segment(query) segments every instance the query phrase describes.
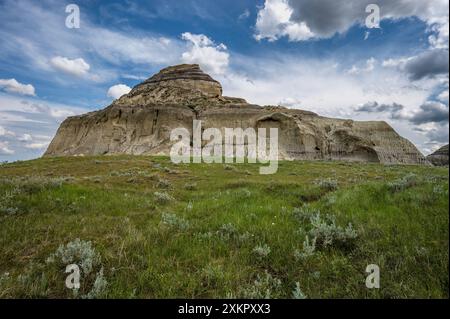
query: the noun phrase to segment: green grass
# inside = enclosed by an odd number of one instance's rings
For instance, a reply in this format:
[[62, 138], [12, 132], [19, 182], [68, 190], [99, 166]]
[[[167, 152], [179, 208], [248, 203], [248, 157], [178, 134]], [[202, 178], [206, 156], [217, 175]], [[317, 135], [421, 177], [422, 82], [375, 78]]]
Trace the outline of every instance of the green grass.
[[[272, 298], [291, 298], [298, 282], [301, 290], [308, 298], [448, 298], [448, 247], [449, 241], [448, 168], [317, 162], [281, 162], [275, 175], [259, 175], [259, 164], [186, 164], [174, 165], [166, 157], [117, 157], [50, 158], [0, 165], [0, 298], [71, 298], [75, 295], [65, 287], [65, 264], [45, 262], [59, 247], [75, 240], [90, 241], [101, 259], [95, 270], [102, 268], [108, 285], [96, 298], [224, 298], [266, 296], [267, 291]], [[296, 257], [312, 227], [308, 217], [299, 218], [298, 211], [320, 212], [323, 219], [334, 219], [336, 225], [345, 228], [350, 222], [359, 235], [344, 245], [335, 242], [327, 247], [318, 246], [312, 255], [304, 258]], [[378, 264], [381, 272], [381, 289], [367, 289], [365, 285], [365, 267], [370, 264]], [[88, 292], [95, 279], [95, 273], [82, 278], [82, 292]]]

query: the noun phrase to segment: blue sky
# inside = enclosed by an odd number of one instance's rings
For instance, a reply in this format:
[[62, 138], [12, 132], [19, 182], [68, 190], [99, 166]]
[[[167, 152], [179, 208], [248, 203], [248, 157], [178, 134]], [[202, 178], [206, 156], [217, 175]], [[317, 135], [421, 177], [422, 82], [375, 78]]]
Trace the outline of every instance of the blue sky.
[[[0, 161], [38, 158], [45, 150], [60, 123], [65, 117], [103, 108], [132, 87], [166, 66], [181, 63], [199, 63], [203, 69], [222, 83], [225, 95], [243, 97], [251, 102], [263, 105], [281, 105], [313, 111], [321, 115], [359, 120], [385, 120], [403, 136], [409, 138], [425, 155], [448, 142], [448, 0], [427, 1], [415, 0], [390, 1], [386, 0], [266, 0], [252, 1], [194, 0], [108, 1], [92, 0], [64, 2], [60, 1], [0, 0]], [[381, 15], [380, 27], [369, 29], [365, 24], [365, 6], [370, 3], [378, 3]], [[64, 25], [67, 17], [66, 6], [72, 2], [80, 7], [80, 29], [69, 29]]]

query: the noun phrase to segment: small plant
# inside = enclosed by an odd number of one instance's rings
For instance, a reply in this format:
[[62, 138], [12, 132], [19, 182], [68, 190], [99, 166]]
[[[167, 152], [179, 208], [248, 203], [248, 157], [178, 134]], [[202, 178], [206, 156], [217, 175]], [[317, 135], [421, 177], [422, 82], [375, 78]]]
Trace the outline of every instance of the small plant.
[[174, 199], [172, 196], [165, 192], [155, 192], [154, 194], [155, 200], [157, 203], [162, 204], [166, 204], [170, 202], [174, 201]]
[[255, 247], [252, 251], [257, 257], [257, 258], [262, 259], [266, 258], [271, 253], [271, 249], [268, 245], [264, 244], [266, 245], [259, 245]]
[[350, 243], [357, 238], [357, 232], [353, 228], [352, 224], [348, 224], [345, 228], [337, 225], [332, 218], [330, 222], [325, 218], [321, 217], [319, 212], [310, 219], [310, 221], [312, 228], [310, 231], [310, 235], [316, 239], [316, 245], [323, 247], [334, 245], [345, 245]]
[[[60, 268], [65, 269], [66, 266], [72, 264], [78, 265], [81, 269], [81, 276], [80, 280], [81, 286], [80, 290], [86, 294], [79, 295], [78, 289], [74, 289], [73, 292], [75, 297], [79, 296], [83, 299], [91, 299], [100, 297], [105, 293], [107, 286], [107, 281], [103, 272], [103, 267], [101, 267], [101, 257], [92, 246], [91, 241], [83, 241], [78, 238], [64, 245], [60, 245], [54, 254], [49, 256], [46, 261], [47, 264], [55, 264]], [[98, 272], [95, 271], [100, 268]]]
[[171, 213], [163, 213], [162, 216], [162, 222], [167, 225], [171, 227], [176, 228], [181, 230], [185, 230], [189, 228], [189, 222], [183, 218]]
[[303, 248], [301, 251], [297, 250], [295, 251], [294, 255], [297, 260], [301, 260], [306, 259], [314, 255], [316, 250], [316, 238], [314, 238], [310, 243], [309, 236], [307, 235], [304, 242], [303, 243]]
[[240, 193], [241, 196], [245, 198], [250, 198], [252, 194], [251, 191], [246, 188], [243, 188]]
[[202, 276], [208, 285], [212, 285], [217, 284], [220, 280], [224, 278], [225, 275], [221, 266], [219, 265], [214, 265], [208, 264], [202, 271]]
[[187, 190], [196, 190], [197, 188], [197, 183], [186, 183], [184, 188]]
[[217, 232], [217, 234], [220, 238], [224, 240], [228, 240], [231, 238], [233, 238], [238, 235], [238, 232], [234, 225], [230, 223], [226, 224], [223, 224], [219, 229]]
[[338, 184], [337, 180], [332, 179], [328, 178], [329, 179], [324, 179], [316, 180], [316, 184], [322, 189], [326, 190], [327, 191], [334, 191], [338, 189]]
[[301, 290], [299, 282], [296, 282], [296, 285], [294, 291], [293, 289], [292, 298], [295, 299], [305, 299], [307, 298], [305, 294]]
[[393, 193], [402, 191], [417, 185], [418, 183], [417, 177], [414, 173], [410, 173], [401, 178], [387, 184], [388, 185], [388, 189]]
[[92, 288], [86, 295], [82, 296], [83, 299], [94, 299], [100, 297], [106, 290], [108, 283], [104, 275], [103, 270], [103, 266], [97, 274], [93, 285]]
[[157, 184], [157, 186], [158, 188], [167, 189], [171, 187], [171, 185], [170, 181], [166, 180], [167, 179], [160, 178]]
[[265, 271], [264, 275], [258, 274], [256, 279], [251, 286], [247, 287], [242, 290], [242, 294], [244, 298], [253, 299], [269, 299], [279, 297], [280, 294], [281, 282], [279, 279], [275, 278], [269, 273]]
[[299, 208], [299, 207], [294, 208], [293, 213], [294, 216], [298, 221], [302, 223], [304, 222], [308, 222], [311, 218], [313, 216], [317, 213], [317, 210], [313, 209], [307, 204], [306, 204]]
[[79, 265], [83, 269], [83, 273], [87, 275], [91, 273], [93, 269], [101, 263], [100, 255], [95, 252], [90, 241], [82, 241], [78, 238], [71, 242], [66, 245], [60, 245], [55, 253], [50, 256], [47, 260], [47, 263], [52, 263], [56, 262], [60, 264], [65, 266], [69, 264], [75, 264]]

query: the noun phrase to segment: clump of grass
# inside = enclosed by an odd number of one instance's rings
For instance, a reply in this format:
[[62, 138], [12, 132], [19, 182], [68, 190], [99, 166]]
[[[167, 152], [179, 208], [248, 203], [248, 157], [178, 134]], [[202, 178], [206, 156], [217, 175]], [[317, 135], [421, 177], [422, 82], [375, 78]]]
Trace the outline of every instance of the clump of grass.
[[155, 200], [157, 203], [162, 204], [166, 204], [171, 202], [175, 200], [174, 199], [172, 196], [165, 192], [155, 192], [154, 194]]
[[190, 226], [189, 222], [183, 218], [171, 213], [163, 213], [162, 216], [162, 223], [171, 227], [176, 228], [182, 230], [187, 230]]
[[268, 257], [271, 252], [271, 248], [266, 244], [262, 245], [259, 245], [253, 248], [252, 252], [258, 259], [263, 259]]
[[316, 185], [317, 185], [322, 189], [328, 191], [334, 191], [338, 189], [338, 181], [334, 179], [328, 178], [326, 179], [320, 179], [315, 181]]
[[266, 271], [263, 275], [258, 274], [256, 279], [253, 284], [243, 289], [241, 293], [243, 296], [243, 298], [252, 299], [270, 299], [280, 297], [281, 281], [273, 276]]
[[402, 191], [415, 186], [418, 184], [418, 180], [417, 175], [413, 173], [409, 173], [403, 177], [394, 181], [388, 183], [387, 185], [389, 190], [394, 193]]

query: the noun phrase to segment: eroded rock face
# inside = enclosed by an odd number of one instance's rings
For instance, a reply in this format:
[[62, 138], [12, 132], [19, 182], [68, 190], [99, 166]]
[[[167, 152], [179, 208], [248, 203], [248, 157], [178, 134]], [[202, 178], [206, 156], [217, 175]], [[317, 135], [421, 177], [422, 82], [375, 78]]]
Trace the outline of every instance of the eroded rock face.
[[137, 86], [128, 94], [115, 101], [105, 109], [79, 116], [70, 117], [63, 122], [44, 156], [99, 155], [105, 154], [168, 155], [173, 144], [170, 140], [170, 133], [173, 128], [183, 127], [192, 132], [192, 120], [201, 120], [203, 129], [211, 127], [220, 128], [224, 135], [224, 128], [279, 128], [279, 153], [281, 159], [314, 160], [341, 160], [386, 163], [419, 164], [428, 162], [411, 142], [401, 137], [386, 122], [360, 122], [349, 120], [326, 118], [311, 112], [280, 107], [263, 107], [247, 103], [244, 99], [223, 97], [221, 84], [201, 71], [198, 65], [180, 65], [167, 68]]
[[438, 166], [444, 166], [449, 165], [449, 145], [445, 145], [439, 149], [435, 152], [427, 156], [428, 161], [432, 163], [433, 165]]

